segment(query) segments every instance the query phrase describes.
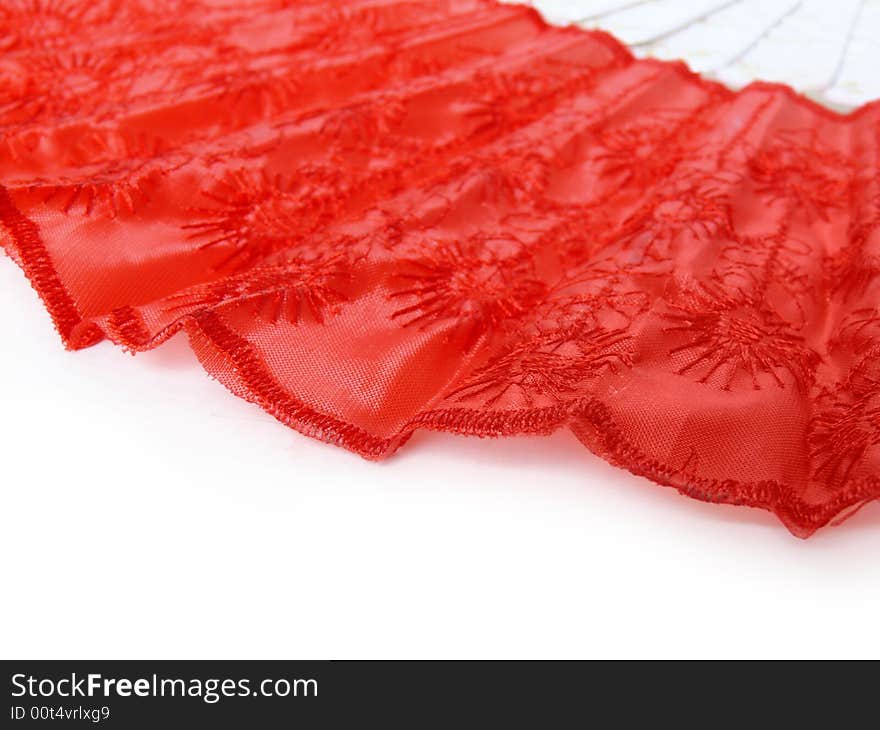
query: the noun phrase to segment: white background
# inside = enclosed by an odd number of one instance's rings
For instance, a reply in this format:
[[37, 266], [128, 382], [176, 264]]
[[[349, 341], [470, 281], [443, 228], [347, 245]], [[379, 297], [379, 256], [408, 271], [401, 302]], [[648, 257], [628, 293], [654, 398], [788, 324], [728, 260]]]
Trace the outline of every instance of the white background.
[[132, 357], [106, 343], [76, 354], [64, 351], [41, 304], [14, 263], [0, 256], [0, 460], [3, 525], [0, 531], [0, 656], [10, 658], [865, 657], [880, 657], [880, 505], [869, 505], [842, 527], [823, 530], [807, 542], [794, 538], [769, 514], [749, 509], [704, 505], [616, 469], [590, 454], [567, 432], [543, 439], [482, 440], [436, 434], [419, 434], [395, 457], [379, 465], [290, 431], [205, 376], [182, 335], [152, 352]]

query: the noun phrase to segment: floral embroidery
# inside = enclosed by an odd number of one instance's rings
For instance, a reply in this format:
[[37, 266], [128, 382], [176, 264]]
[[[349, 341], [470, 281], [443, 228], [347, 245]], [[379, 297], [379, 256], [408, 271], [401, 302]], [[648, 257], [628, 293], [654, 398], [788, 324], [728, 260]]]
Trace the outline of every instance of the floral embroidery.
[[342, 149], [354, 149], [367, 152], [375, 145], [387, 139], [387, 135], [402, 122], [406, 114], [406, 106], [403, 100], [389, 95], [344, 106], [331, 113], [321, 126], [320, 134], [331, 140]]
[[345, 289], [350, 279], [350, 263], [345, 256], [338, 254], [333, 256], [289, 257], [272, 264], [258, 266], [243, 274], [234, 275], [185, 290], [171, 297], [167, 311], [212, 309], [227, 304], [234, 303], [251, 305], [255, 313], [274, 324], [282, 318], [294, 324], [300, 322], [307, 313], [316, 322], [323, 322], [325, 313], [332, 312], [348, 298]]
[[476, 334], [498, 330], [506, 322], [513, 322], [523, 317], [539, 301], [546, 287], [530, 273], [531, 263], [527, 257], [492, 250], [492, 244], [509, 244], [507, 239], [492, 240], [491, 236], [477, 235], [464, 242], [458, 241], [437, 242], [428, 255], [404, 263], [403, 271], [396, 277], [404, 286], [391, 294], [392, 299], [403, 304], [390, 316], [405, 326], [430, 324], [450, 319], [474, 325]]
[[649, 121], [637, 121], [626, 124], [606, 123], [597, 130], [598, 153], [595, 158], [601, 165], [602, 175], [618, 179], [622, 186], [639, 186], [651, 183], [672, 172], [683, 157], [684, 151], [681, 141], [675, 137], [676, 132], [692, 118], [689, 112], [670, 109], [656, 110]]
[[85, 24], [106, 21], [120, 4], [117, 0], [5, 0], [0, 10], [0, 52], [19, 51], [30, 48], [39, 49], [69, 46], [71, 41], [71, 32]]
[[479, 73], [474, 79], [470, 99], [463, 111], [463, 116], [473, 123], [472, 135], [497, 134], [512, 131], [538, 116], [573, 93], [585, 91], [593, 85], [597, 73], [594, 69], [559, 63], [543, 63], [541, 67], [514, 71], [495, 71]]
[[872, 449], [880, 444], [880, 372], [877, 365], [879, 352], [875, 350], [854, 366], [848, 377], [819, 399], [820, 411], [812, 420], [808, 437], [815, 477], [839, 488], [843, 486]]
[[863, 295], [880, 275], [880, 252], [877, 245], [880, 241], [880, 223], [873, 222], [857, 226], [850, 237], [849, 243], [836, 254], [826, 259], [828, 286], [848, 300]]
[[880, 308], [874, 307], [866, 307], [851, 311], [844, 319], [835, 335], [829, 340], [829, 348], [834, 350], [846, 347], [855, 352], [862, 352], [873, 347], [876, 340], [880, 333]]
[[504, 398], [519, 397], [527, 407], [535, 407], [539, 399], [560, 402], [580, 389], [584, 382], [607, 371], [615, 373], [621, 368], [631, 366], [631, 341], [624, 331], [606, 331], [599, 328], [576, 327], [539, 335], [513, 346], [473, 373], [458, 387], [448, 394], [448, 398], [458, 401], [480, 401], [483, 407], [494, 407]]
[[83, 111], [93, 111], [107, 101], [97, 98], [97, 91], [103, 86], [107, 93], [113, 91], [121, 95], [123, 90], [112, 87], [113, 77], [119, 69], [120, 59], [84, 51], [80, 52], [62, 52], [37, 58], [29, 62], [25, 68], [12, 63], [0, 72], [0, 122], [7, 124], [24, 124], [44, 115], [62, 119], [73, 116]]
[[197, 209], [194, 213], [205, 220], [184, 224], [183, 229], [191, 232], [192, 237], [203, 241], [202, 249], [219, 247], [231, 251], [217, 266], [243, 267], [254, 263], [277, 251], [294, 246], [322, 220], [331, 217], [335, 211], [338, 200], [326, 189], [340, 178], [339, 172], [329, 168], [313, 167], [301, 169], [298, 183], [279, 174], [272, 175], [265, 171], [256, 173], [243, 169], [227, 174], [214, 191], [205, 191], [204, 196], [216, 203], [218, 207]]
[[690, 184], [675, 186], [672, 191], [658, 194], [625, 220], [621, 228], [625, 234], [614, 242], [632, 250], [639, 250], [644, 258], [659, 260], [669, 260], [673, 253], [672, 247], [682, 233], [687, 232], [696, 240], [723, 239], [730, 235], [732, 227], [730, 206], [726, 195], [700, 180]]
[[851, 167], [849, 160], [842, 155], [821, 146], [815, 138], [803, 142], [796, 134], [783, 133], [769, 146], [760, 150], [750, 161], [750, 171], [760, 190], [771, 201], [783, 199], [795, 204], [794, 210], [804, 210], [809, 217], [827, 221], [832, 210], [843, 208], [847, 201], [850, 193], [850, 186], [846, 178], [840, 175], [841, 170]]
[[767, 306], [740, 297], [715, 291], [706, 286], [699, 286], [683, 293], [664, 318], [671, 323], [663, 332], [684, 337], [684, 343], [668, 350], [670, 355], [682, 354], [687, 360], [676, 370], [680, 375], [700, 373], [699, 383], [717, 382], [722, 389], [729, 390], [744, 375], [755, 389], [761, 389], [762, 374], [767, 376], [779, 387], [786, 386], [780, 372], [787, 372], [801, 387], [810, 384], [820, 357], [804, 344], [803, 338], [794, 332], [789, 325]]
[[102, 215], [114, 219], [121, 215], [132, 215], [138, 206], [148, 200], [151, 188], [162, 178], [183, 165], [186, 158], [155, 157], [139, 159], [133, 156], [130, 160], [114, 162], [103, 165], [89, 175], [81, 175], [74, 179], [58, 176], [50, 181], [40, 179], [29, 181], [22, 186], [40, 195], [46, 204], [57, 204], [66, 215], [77, 212], [88, 217]]

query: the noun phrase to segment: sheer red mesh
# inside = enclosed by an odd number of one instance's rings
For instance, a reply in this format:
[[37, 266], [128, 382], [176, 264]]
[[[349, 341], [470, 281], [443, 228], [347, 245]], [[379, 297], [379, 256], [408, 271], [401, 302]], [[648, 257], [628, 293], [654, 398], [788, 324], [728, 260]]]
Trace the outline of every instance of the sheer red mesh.
[[481, 0], [286, 2], [282, 0], [5, 0], [0, 12], [0, 240], [37, 288], [69, 348], [87, 347], [106, 337], [133, 351], [152, 348], [183, 328], [208, 372], [291, 427], [375, 459], [396, 451], [418, 427], [490, 436], [572, 429], [589, 448], [609, 461], [696, 498], [770, 509], [801, 537], [880, 495], [880, 151], [879, 105], [841, 117], [779, 86], [756, 84], [737, 94], [693, 75], [681, 64], [637, 60], [608, 35], [549, 27], [532, 10]]

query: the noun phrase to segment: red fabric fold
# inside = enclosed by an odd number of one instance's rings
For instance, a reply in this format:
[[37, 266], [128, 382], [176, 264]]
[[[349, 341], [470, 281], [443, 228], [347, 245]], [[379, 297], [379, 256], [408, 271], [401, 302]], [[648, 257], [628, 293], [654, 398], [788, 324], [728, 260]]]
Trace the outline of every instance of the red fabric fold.
[[0, 9], [0, 240], [39, 292], [69, 348], [87, 347], [106, 337], [132, 351], [149, 349], [184, 329], [206, 370], [232, 390], [302, 432], [376, 459], [392, 454], [419, 427], [483, 436], [546, 433], [566, 426], [602, 458], [698, 499], [770, 509], [800, 537], [880, 496], [880, 308], [880, 104], [840, 116], [778, 85], [754, 84], [737, 93], [693, 75], [681, 64], [636, 59], [608, 34], [549, 26], [531, 9], [478, 0], [327, 2], [122, 0], [13, 0]]

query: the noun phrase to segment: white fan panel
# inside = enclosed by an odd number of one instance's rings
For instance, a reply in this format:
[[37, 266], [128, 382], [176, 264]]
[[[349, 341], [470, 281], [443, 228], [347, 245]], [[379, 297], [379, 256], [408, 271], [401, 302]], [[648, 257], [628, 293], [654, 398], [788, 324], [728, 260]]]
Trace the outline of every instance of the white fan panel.
[[[612, 12], [619, 9], [640, 4], [643, 0], [542, 0], [538, 2], [525, 3], [535, 6], [549, 22], [557, 24], [568, 24], [586, 20]], [[513, 3], [518, 0], [509, 0]]]
[[532, 0], [532, 4], [553, 24], [577, 23], [583, 27], [607, 30], [629, 45], [637, 55], [686, 61], [694, 70], [714, 77], [736, 89], [755, 80], [783, 82], [825, 104], [845, 111], [880, 97], [880, 0]]
[[706, 73], [716, 71], [734, 62], [754, 46], [768, 31], [796, 9], [801, 4], [800, 0], [767, 0], [758, 4], [739, 2], [729, 6], [651, 45], [649, 51], [652, 56], [668, 60], [685, 59], [695, 71]]
[[843, 62], [834, 83], [824, 94], [830, 102], [843, 106], [856, 106], [873, 99], [880, 99], [880, 2], [873, 1], [865, 3], [853, 29], [853, 33]]
[[719, 72], [719, 77], [728, 84], [738, 86], [755, 79], [787, 83], [806, 92], [819, 92], [832, 86], [843, 59], [862, 4], [861, 0], [805, 0], [799, 8], [761, 38], [754, 48], [737, 61]]
[[629, 45], [635, 46], [652, 42], [663, 36], [681, 30], [730, 4], [731, 0], [663, 0], [663, 2], [647, 2], [622, 10], [617, 11], [585, 23], [585, 27], [595, 27], [607, 30]]

